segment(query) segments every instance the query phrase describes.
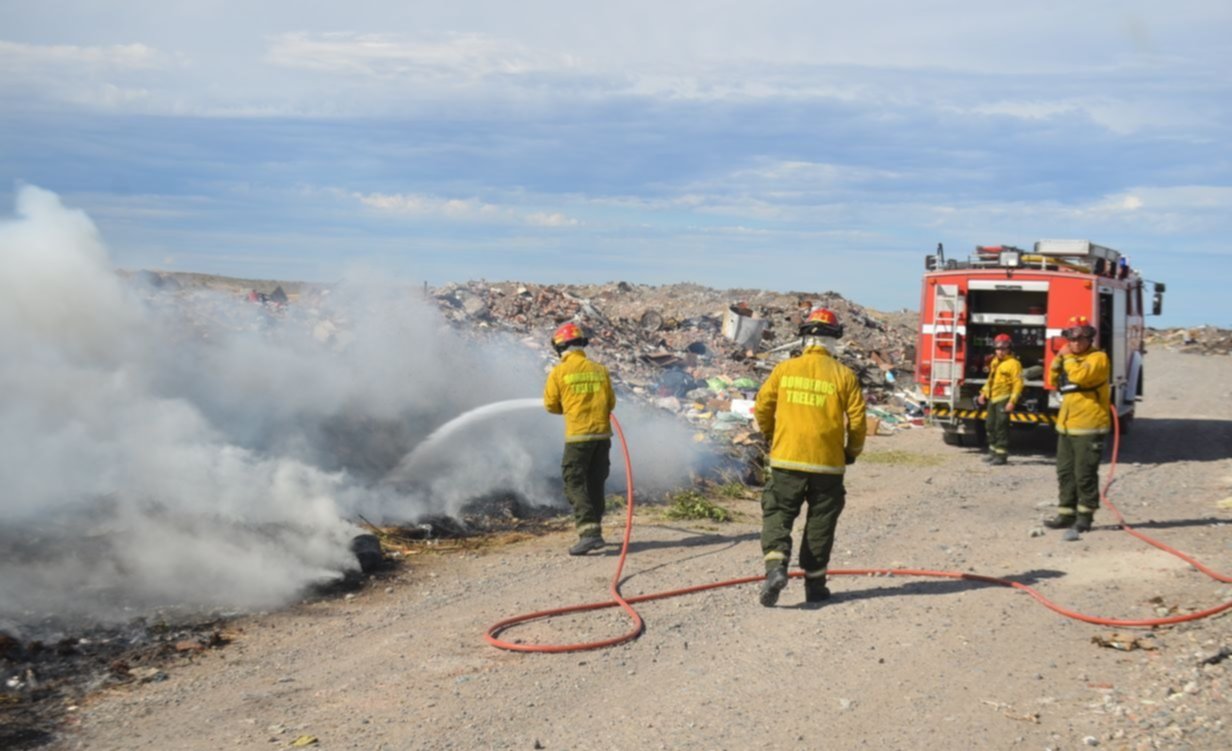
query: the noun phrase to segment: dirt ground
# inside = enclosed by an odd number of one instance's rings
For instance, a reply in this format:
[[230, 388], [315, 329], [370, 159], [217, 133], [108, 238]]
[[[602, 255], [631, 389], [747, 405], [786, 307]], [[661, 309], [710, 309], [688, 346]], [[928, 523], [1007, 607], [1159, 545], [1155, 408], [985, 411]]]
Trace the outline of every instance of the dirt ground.
[[[964, 580], [855, 576], [833, 578], [834, 599], [819, 609], [805, 608], [801, 585], [794, 578], [775, 609], [758, 606], [754, 583], [639, 604], [647, 628], [639, 639], [614, 648], [570, 654], [521, 654], [495, 649], [482, 638], [490, 623], [519, 613], [605, 599], [619, 546], [585, 558], [566, 557], [570, 536], [559, 532], [462, 553], [413, 556], [408, 565], [353, 594], [241, 619], [230, 626], [236, 641], [165, 670], [165, 679], [108, 690], [78, 705], [57, 747], [67, 749], [268, 749], [309, 745], [323, 749], [812, 749], [1111, 748], [1224, 749], [1232, 747], [1232, 614], [1156, 630], [1093, 626], [1052, 613], [1021, 591]], [[1017, 433], [1010, 467], [988, 467], [974, 450], [944, 446], [935, 428], [870, 439], [866, 456], [851, 469], [832, 569], [903, 567], [980, 573], [1025, 582], [1065, 607], [1102, 617], [1143, 618], [1207, 608], [1232, 600], [1232, 589], [1120, 531], [1102, 511], [1095, 530], [1074, 542], [1039, 526], [1056, 499], [1048, 433]], [[1124, 446], [1112, 498], [1136, 527], [1224, 572], [1232, 572], [1232, 509], [1218, 503], [1232, 496], [1232, 385], [1229, 359], [1158, 351], [1148, 354], [1147, 395]], [[760, 574], [759, 507], [753, 498], [717, 500], [739, 514], [733, 523], [669, 522], [652, 506], [637, 514], [622, 591], [628, 596]], [[506, 639], [547, 644], [599, 639], [624, 633], [629, 623], [618, 610], [609, 609], [521, 625], [501, 635]], [[618, 542], [624, 517], [609, 516], [605, 536]], [[1119, 639], [1124, 650], [1096, 644]], [[629, 436], [636, 470], [637, 436]]]

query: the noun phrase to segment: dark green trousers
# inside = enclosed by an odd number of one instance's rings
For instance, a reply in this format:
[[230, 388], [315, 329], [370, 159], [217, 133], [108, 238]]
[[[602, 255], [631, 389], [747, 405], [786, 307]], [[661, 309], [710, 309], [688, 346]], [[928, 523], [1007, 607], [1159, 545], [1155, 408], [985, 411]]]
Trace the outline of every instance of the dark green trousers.
[[799, 562], [808, 580], [822, 580], [830, 559], [838, 519], [845, 505], [845, 491], [843, 475], [812, 473], [774, 468], [762, 498], [763, 526], [761, 541], [766, 571], [789, 564], [792, 548], [792, 527], [804, 504], [807, 503], [806, 521], [800, 549]]
[[610, 471], [610, 457], [611, 439], [565, 443], [562, 461], [562, 474], [565, 496], [573, 510], [576, 527], [579, 537], [601, 537], [601, 522], [605, 506], [604, 485]]
[[1010, 419], [1005, 407], [1008, 402], [987, 403], [987, 408], [985, 424], [987, 437], [990, 451], [999, 456], [1008, 456]]
[[1058, 513], [1063, 516], [1077, 515], [1092, 517], [1100, 505], [1099, 470], [1105, 436], [1101, 434], [1078, 435], [1058, 434], [1056, 465], [1059, 488]]

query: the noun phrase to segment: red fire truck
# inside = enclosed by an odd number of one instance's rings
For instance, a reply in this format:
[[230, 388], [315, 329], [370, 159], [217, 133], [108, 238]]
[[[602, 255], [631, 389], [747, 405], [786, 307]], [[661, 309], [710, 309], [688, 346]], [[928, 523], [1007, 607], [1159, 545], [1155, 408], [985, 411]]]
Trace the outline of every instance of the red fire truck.
[[[1060, 396], [1051, 380], [1051, 360], [1064, 341], [1062, 333], [1074, 316], [1085, 316], [1098, 331], [1096, 345], [1108, 353], [1111, 363], [1111, 396], [1125, 431], [1143, 391], [1144, 280], [1118, 251], [1083, 240], [1039, 240], [1030, 252], [1010, 245], [978, 246], [968, 260], [946, 259], [941, 245], [927, 258], [921, 298], [916, 377], [933, 421], [943, 425], [945, 442], [955, 445], [978, 445], [984, 441], [984, 412], [973, 400], [985, 382], [995, 336], [1008, 333], [1023, 367], [1024, 392], [1011, 418], [1011, 425], [1052, 426], [1060, 404]], [[1160, 315], [1165, 285], [1154, 281], [1150, 314]]]

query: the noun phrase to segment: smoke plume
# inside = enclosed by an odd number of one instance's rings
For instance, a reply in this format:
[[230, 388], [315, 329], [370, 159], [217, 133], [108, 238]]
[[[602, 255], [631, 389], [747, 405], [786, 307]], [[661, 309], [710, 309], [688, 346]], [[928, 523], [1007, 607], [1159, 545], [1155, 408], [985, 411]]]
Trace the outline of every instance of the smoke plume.
[[[425, 514], [457, 514], [466, 503], [489, 492], [513, 492], [533, 504], [564, 506], [559, 493], [560, 418], [533, 409], [511, 409], [452, 431], [417, 457], [413, 451], [430, 434], [477, 406], [540, 395], [547, 362], [517, 341], [494, 336], [480, 346], [451, 328], [413, 285], [363, 277], [318, 290], [284, 309], [251, 304], [233, 294], [132, 283], [115, 274], [98, 230], [83, 212], [65, 207], [55, 194], [30, 186], [19, 189], [14, 218], [0, 220], [0, 335], [6, 350], [0, 372], [0, 631], [33, 632], [49, 623], [108, 622], [157, 613], [272, 608], [356, 565], [349, 549], [359, 515], [374, 521], [412, 521]], [[639, 488], [666, 488], [685, 483], [699, 459], [683, 428], [622, 404], [617, 409], [631, 442]], [[615, 449], [610, 493], [623, 487], [623, 462]]]

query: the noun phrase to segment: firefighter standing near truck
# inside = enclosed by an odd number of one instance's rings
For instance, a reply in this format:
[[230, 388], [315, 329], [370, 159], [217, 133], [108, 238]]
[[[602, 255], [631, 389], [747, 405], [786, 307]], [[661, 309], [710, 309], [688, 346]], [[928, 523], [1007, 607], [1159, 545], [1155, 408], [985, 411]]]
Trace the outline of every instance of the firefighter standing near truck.
[[552, 338], [552, 343], [561, 360], [548, 375], [544, 390], [544, 406], [549, 413], [565, 415], [565, 443], [562, 461], [562, 474], [565, 495], [573, 510], [578, 540], [568, 551], [570, 555], [583, 555], [604, 546], [601, 523], [605, 505], [604, 485], [610, 470], [611, 427], [610, 416], [616, 402], [607, 368], [587, 358], [583, 350], [590, 339], [578, 324], [570, 322], [558, 327]]
[[1003, 332], [994, 338], [994, 356], [989, 365], [988, 377], [976, 399], [978, 405], [988, 405], [985, 423], [989, 446], [988, 462], [994, 465], [1006, 465], [1008, 461], [1009, 431], [1010, 415], [1021, 396], [1023, 388], [1022, 367], [1020, 362], [1011, 352], [1012, 338]]
[[1100, 502], [1098, 471], [1105, 439], [1110, 427], [1109, 357], [1102, 351], [1094, 348], [1095, 330], [1084, 315], [1070, 319], [1071, 326], [1064, 331], [1066, 342], [1057, 352], [1052, 364], [1053, 385], [1064, 396], [1056, 421], [1058, 436], [1056, 467], [1059, 487], [1057, 516], [1044, 521], [1045, 526], [1055, 529], [1074, 527], [1079, 533], [1089, 531]]
[[791, 557], [793, 523], [807, 501], [808, 508], [798, 561], [804, 573], [806, 603], [819, 603], [829, 598], [825, 574], [832, 550], [837, 522], [845, 504], [844, 471], [861, 454], [866, 436], [865, 404], [859, 381], [853, 372], [830, 355], [823, 342], [841, 337], [843, 330], [832, 310], [821, 308], [812, 311], [800, 328], [804, 352], [777, 365], [756, 396], [754, 414], [760, 430], [770, 442], [769, 463], [772, 471], [762, 498], [763, 527], [761, 540], [766, 577], [758, 599], [763, 606], [773, 607], [788, 581], [788, 563]]

